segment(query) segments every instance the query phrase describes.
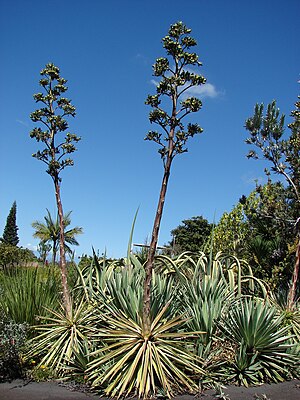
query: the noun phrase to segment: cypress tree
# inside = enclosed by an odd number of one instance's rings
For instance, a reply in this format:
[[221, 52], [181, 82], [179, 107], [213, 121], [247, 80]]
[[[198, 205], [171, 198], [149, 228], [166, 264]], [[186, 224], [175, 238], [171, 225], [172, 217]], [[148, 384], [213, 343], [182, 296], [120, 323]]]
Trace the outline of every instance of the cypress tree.
[[18, 231], [18, 228], [16, 224], [16, 213], [17, 209], [16, 202], [15, 200], [11, 208], [9, 213], [7, 219], [3, 234], [2, 241], [7, 244], [9, 244], [15, 246], [19, 243], [19, 239], [17, 231]]

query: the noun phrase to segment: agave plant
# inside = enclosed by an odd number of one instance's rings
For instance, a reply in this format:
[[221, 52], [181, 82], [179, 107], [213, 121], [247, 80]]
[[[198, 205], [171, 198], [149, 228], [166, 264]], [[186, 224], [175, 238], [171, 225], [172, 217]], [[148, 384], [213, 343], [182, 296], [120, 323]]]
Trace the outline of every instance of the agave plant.
[[184, 304], [188, 312], [191, 317], [188, 323], [189, 328], [196, 331], [201, 330], [206, 332], [198, 338], [198, 342], [204, 347], [208, 345], [215, 335], [218, 328], [217, 323], [227, 310], [228, 305], [234, 294], [223, 281], [215, 278], [211, 278], [208, 276], [203, 276], [202, 279], [188, 283], [186, 281], [186, 289], [184, 292]]
[[93, 248], [93, 257], [91, 263], [87, 265], [82, 269], [77, 265], [77, 272], [78, 278], [73, 291], [75, 297], [79, 298], [85, 297], [86, 302], [90, 302], [93, 298], [93, 297], [99, 293], [106, 292], [107, 288], [107, 284], [113, 271], [118, 265], [116, 261], [111, 262], [105, 255], [100, 259], [97, 256]]
[[229, 366], [229, 369], [236, 372], [234, 376], [235, 380], [245, 385], [258, 381], [281, 381], [289, 375], [289, 370], [295, 366], [297, 356], [290, 351], [291, 346], [290, 341], [291, 337], [288, 333], [288, 327], [282, 327], [282, 317], [278, 317], [276, 308], [271, 305], [265, 300], [252, 298], [243, 298], [234, 303], [225, 318], [222, 319], [220, 325], [227, 338], [237, 345], [237, 354], [235, 358]]
[[197, 279], [203, 276], [208, 276], [212, 278], [221, 279], [228, 285], [230, 290], [234, 290], [239, 298], [242, 294], [243, 290], [249, 291], [252, 293], [256, 291], [260, 291], [265, 298], [268, 292], [264, 283], [260, 280], [253, 276], [252, 270], [249, 264], [245, 261], [231, 255], [226, 255], [220, 252], [218, 252], [215, 256], [212, 251], [207, 255], [203, 252], [194, 253], [190, 252], [185, 252], [179, 255], [174, 259], [164, 255], [156, 256], [156, 271], [163, 274], [172, 275], [182, 274], [189, 280], [193, 280], [197, 275]]
[[89, 362], [92, 360], [91, 353], [94, 349], [93, 346], [93, 342], [87, 339], [87, 340], [81, 342], [81, 346], [76, 351], [75, 348], [72, 352], [72, 356], [68, 362], [64, 366], [64, 378], [68, 379], [69, 378], [73, 380], [76, 379], [82, 382], [82, 381], [87, 382], [88, 377], [87, 376], [86, 371], [88, 367]]
[[[144, 268], [138, 259], [129, 250], [125, 259], [111, 262], [103, 258], [99, 260], [94, 253], [94, 259], [92, 264], [79, 272], [80, 280], [78, 287], [90, 304], [91, 312], [86, 321], [86, 328], [87, 336], [98, 342], [95, 344], [96, 350], [81, 358], [75, 351], [68, 368], [75, 372], [85, 370], [88, 356], [90, 360], [85, 374], [94, 386], [104, 386], [106, 394], [114, 396], [129, 393], [134, 390], [142, 397], [146, 397], [150, 393], [155, 393], [157, 387], [165, 391], [169, 396], [181, 386], [191, 391], [197, 388], [190, 375], [194, 372], [198, 374], [202, 371], [199, 365], [199, 358], [186, 349], [187, 343], [191, 341], [192, 336], [200, 333], [187, 333], [186, 319], [178, 315], [178, 284], [167, 275], [161, 276], [153, 271], [152, 299], [151, 308], [152, 323], [150, 335], [145, 333], [142, 317], [142, 311]], [[99, 307], [105, 308], [99, 313]]]
[[291, 309], [288, 305], [287, 293], [284, 291], [275, 294], [271, 294], [271, 301], [274, 306], [278, 310], [278, 315], [282, 317], [282, 322], [283, 326], [287, 326], [290, 333], [294, 335], [294, 340], [298, 343], [300, 343], [300, 299], [294, 303], [293, 307]]
[[94, 336], [105, 346], [91, 354], [95, 358], [89, 365], [87, 371], [89, 378], [93, 386], [105, 386], [105, 392], [107, 396], [120, 397], [134, 392], [141, 398], [147, 398], [151, 395], [155, 395], [158, 388], [162, 389], [169, 398], [175, 393], [184, 390], [195, 392], [198, 387], [193, 378], [204, 373], [199, 366], [199, 358], [187, 350], [188, 342], [202, 332], [187, 332], [185, 328], [186, 320], [181, 316], [170, 317], [169, 309], [171, 300], [153, 316], [150, 333], [145, 333], [141, 315], [137, 321], [116, 308], [113, 304], [108, 306], [109, 311], [105, 316], [106, 327], [95, 329]]
[[[220, 253], [213, 257], [212, 252], [208, 257], [202, 252], [196, 255], [186, 251], [174, 260], [168, 260], [168, 257], [160, 257], [159, 260], [164, 266], [163, 272], [172, 271], [174, 279], [180, 283], [181, 301], [183, 309], [188, 311], [191, 318], [188, 324], [191, 330], [201, 330], [207, 332], [199, 338], [200, 344], [205, 347], [208, 345], [218, 329], [217, 321], [225, 314], [227, 309], [233, 300], [242, 296], [242, 289], [247, 284], [249, 290], [254, 292], [254, 282], [258, 283], [264, 295], [267, 293], [264, 285], [253, 277], [251, 269], [249, 265], [243, 261], [233, 256], [225, 256]], [[248, 276], [242, 273], [246, 269]]]
[[[107, 263], [102, 260], [94, 260], [94, 264], [81, 273], [81, 284], [91, 301], [90, 305], [93, 309], [86, 322], [88, 336], [97, 340], [96, 350], [89, 354], [90, 360], [86, 373], [93, 386], [104, 388], [107, 395], [120, 397], [135, 391], [139, 397], [145, 398], [155, 393], [160, 387], [169, 397], [175, 392], [184, 389], [190, 391], [197, 391], [197, 386], [192, 378], [193, 374], [199, 375], [203, 372], [199, 366], [200, 358], [187, 350], [193, 337], [198, 336], [199, 332], [187, 332], [186, 318], [179, 314], [178, 289], [178, 284], [170, 277], [153, 272], [152, 298], [151, 309], [151, 330], [147, 334], [143, 323], [142, 312], [144, 269], [138, 258], [131, 254], [128, 246], [127, 257], [120, 263]], [[104, 308], [100, 314], [97, 310], [99, 304]]]
[[[139, 322], [142, 311], [142, 305], [144, 270], [142, 266], [123, 268], [122, 270], [113, 272], [108, 283], [106, 292], [101, 294], [106, 296], [106, 302], [108, 298], [115, 305], [117, 309], [123, 312], [135, 321]], [[153, 273], [153, 285], [151, 289], [152, 300], [151, 305], [151, 315], [157, 315], [160, 309], [168, 302], [172, 301], [165, 312], [173, 315], [177, 313], [178, 303], [178, 285], [173, 279]]]
[[51, 316], [41, 317], [41, 324], [34, 327], [37, 332], [42, 332], [33, 338], [29, 343], [30, 350], [27, 355], [28, 358], [38, 358], [39, 362], [38, 366], [43, 365], [52, 369], [58, 375], [62, 375], [66, 370], [69, 364], [73, 362], [78, 355], [86, 355], [86, 345], [88, 342], [88, 338], [86, 334], [86, 324], [90, 311], [83, 301], [78, 305], [72, 305], [70, 317], [66, 316], [62, 304], [60, 311], [48, 310]]
[[[234, 380], [238, 385], [242, 385], [247, 387], [250, 385], [257, 385], [261, 384], [261, 377], [259, 373], [261, 367], [259, 361], [257, 360], [258, 356], [258, 353], [247, 353], [247, 347], [243, 341], [242, 341], [237, 349], [234, 357], [231, 363], [226, 367], [225, 371], [225, 375], [229, 381]], [[222, 372], [224, 373], [224, 368]]]
[[[91, 264], [87, 266], [82, 270], [78, 269], [79, 279], [75, 291], [79, 297], [84, 295], [87, 301], [91, 301], [100, 304], [102, 303], [113, 302], [117, 308], [121, 310], [136, 321], [142, 310], [142, 305], [143, 283], [145, 272], [143, 266], [137, 257], [129, 252], [126, 258], [118, 260], [108, 260], [105, 256], [99, 259], [94, 252], [94, 256]], [[152, 290], [152, 303], [151, 308], [152, 312], [157, 313], [159, 308], [176, 295], [176, 292], [178, 288], [176, 283], [166, 275], [161, 275], [153, 273], [154, 284]], [[169, 306], [170, 312], [173, 311], [172, 305]]]
[[[125, 268], [127, 269], [133, 267], [139, 272], [136, 275], [139, 281], [135, 283], [136, 288], [140, 284], [139, 274], [142, 277], [141, 273], [145, 273], [143, 267], [139, 260], [131, 253], [133, 233], [138, 212], [137, 210], [134, 217], [129, 237], [127, 249], [127, 257], [117, 260], [107, 259], [106, 254], [104, 254], [100, 259], [92, 248], [93, 253], [92, 262], [81, 269], [77, 266], [78, 279], [73, 292], [79, 297], [84, 296], [87, 302], [94, 301], [96, 296], [97, 301], [103, 294], [106, 294], [108, 290], [108, 285], [111, 279], [111, 276], [115, 270], [121, 271]], [[128, 282], [123, 282], [126, 288]], [[126, 276], [125, 280], [130, 277]], [[114, 286], [110, 285], [111, 289]], [[123, 279], [124, 275], [122, 275]]]

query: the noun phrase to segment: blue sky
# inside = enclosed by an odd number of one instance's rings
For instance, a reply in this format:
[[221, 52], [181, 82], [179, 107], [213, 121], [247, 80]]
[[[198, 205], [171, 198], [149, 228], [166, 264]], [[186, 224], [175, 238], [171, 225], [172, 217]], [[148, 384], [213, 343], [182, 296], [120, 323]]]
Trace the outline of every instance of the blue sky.
[[168, 190], [159, 243], [164, 244], [170, 240], [170, 231], [186, 219], [200, 214], [210, 221], [218, 220], [224, 211], [230, 211], [242, 194], [249, 194], [254, 187], [254, 180], [263, 178], [264, 163], [246, 159], [248, 148], [244, 141], [247, 135], [243, 127], [246, 118], [251, 116], [256, 102], [270, 103], [275, 98], [281, 111], [287, 115], [287, 123], [298, 94], [300, 73], [299, 34], [300, 1], [296, 0], [233, 1], [207, 0], [166, 1], [118, 0], [105, 1], [51, 0], [47, 1], [0, 0], [1, 93], [0, 98], [0, 167], [1, 175], [0, 218], [0, 236], [3, 231], [7, 216], [13, 201], [17, 202], [17, 224], [19, 228], [20, 245], [31, 248], [36, 245], [31, 224], [35, 220], [42, 220], [47, 209], [55, 213], [55, 202], [53, 184], [42, 163], [30, 156], [40, 147], [28, 134], [34, 125], [28, 115], [37, 108], [32, 96], [39, 91], [39, 71], [50, 61], [60, 67], [62, 76], [68, 80], [68, 96], [76, 107], [77, 115], [70, 121], [70, 131], [82, 137], [75, 155], [75, 166], [63, 171], [62, 196], [64, 211], [72, 210], [72, 225], [83, 226], [84, 234], [78, 237], [80, 245], [76, 250], [77, 254], [91, 253], [91, 245], [101, 252], [106, 249], [109, 256], [120, 257], [125, 254], [133, 217], [139, 206], [139, 212], [133, 242], [144, 242], [151, 232], [163, 170], [161, 161], [154, 143], [142, 140], [151, 128], [148, 119], [149, 108], [143, 103], [148, 94], [154, 94], [152, 66], [156, 59], [165, 55], [161, 42], [171, 24], [180, 20], [192, 29], [192, 36], [199, 42], [196, 50], [203, 64], [201, 71], [208, 83], [202, 96], [203, 109], [192, 118], [203, 127], [204, 133], [189, 141], [189, 152], [175, 158]]

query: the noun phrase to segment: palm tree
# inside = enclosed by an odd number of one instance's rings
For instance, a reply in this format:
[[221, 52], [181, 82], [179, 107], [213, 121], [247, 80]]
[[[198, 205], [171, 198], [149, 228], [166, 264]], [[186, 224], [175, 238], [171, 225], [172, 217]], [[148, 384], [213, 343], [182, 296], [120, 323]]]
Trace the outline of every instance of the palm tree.
[[38, 245], [37, 248], [37, 252], [38, 252], [40, 257], [39, 257], [43, 264], [46, 264], [46, 260], [49, 252], [51, 251], [52, 247], [53, 246], [49, 243], [46, 243], [42, 240], [41, 240]]
[[[45, 243], [51, 243], [52, 247], [52, 263], [55, 264], [56, 260], [56, 256], [59, 248], [60, 234], [60, 230], [59, 219], [57, 215], [56, 220], [53, 219], [48, 209], [47, 210], [47, 214], [44, 218], [45, 222], [35, 221], [31, 224], [35, 231], [32, 237], [39, 238], [41, 242]], [[72, 254], [72, 249], [67, 245], [79, 245], [78, 241], [75, 238], [76, 235], [83, 233], [83, 229], [77, 226], [73, 228], [66, 231], [66, 227], [68, 227], [71, 223], [71, 211], [64, 215], [64, 234], [65, 242], [64, 244], [65, 250], [68, 254]]]

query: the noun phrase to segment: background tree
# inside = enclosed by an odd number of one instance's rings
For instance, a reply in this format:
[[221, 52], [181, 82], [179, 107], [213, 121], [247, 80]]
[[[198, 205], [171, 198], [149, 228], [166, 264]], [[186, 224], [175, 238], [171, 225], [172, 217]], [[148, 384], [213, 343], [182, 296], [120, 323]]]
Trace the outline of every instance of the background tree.
[[291, 288], [289, 294], [289, 304], [291, 308], [294, 303], [295, 299], [298, 280], [299, 275], [300, 255], [299, 215], [300, 203], [300, 197], [299, 193], [300, 183], [300, 119], [300, 96], [298, 96], [298, 100], [295, 104], [295, 109], [290, 113], [293, 118], [293, 122], [287, 126], [291, 129], [291, 135], [289, 139], [286, 143], [285, 153], [286, 155], [286, 160], [290, 167], [291, 175], [292, 180], [294, 184], [293, 189], [297, 188], [297, 192], [296, 199], [295, 203], [297, 212], [297, 218], [296, 225], [298, 237], [298, 242], [296, 250], [296, 260], [293, 273], [292, 279], [292, 283]]
[[210, 224], [206, 219], [201, 216], [197, 216], [189, 219], [183, 220], [181, 224], [177, 227], [171, 231], [172, 239], [169, 243], [168, 250], [170, 250], [173, 255], [177, 255], [185, 251], [189, 251], [196, 252], [203, 250], [205, 245], [207, 244], [212, 232], [213, 224]]
[[[74, 164], [73, 160], [68, 156], [77, 150], [74, 144], [78, 142], [80, 138], [74, 134], [64, 132], [68, 131], [68, 124], [65, 118], [69, 116], [75, 117], [75, 108], [67, 98], [63, 97], [63, 93], [67, 92], [66, 80], [60, 76], [60, 69], [50, 62], [41, 72], [42, 79], [39, 81], [44, 93], [38, 93], [34, 95], [35, 102], [43, 104], [41, 108], [31, 113], [30, 117], [33, 122], [39, 123], [43, 127], [34, 128], [30, 133], [30, 137], [35, 139], [45, 145], [44, 149], [36, 152], [33, 156], [47, 165], [47, 172], [50, 176], [54, 184], [56, 201], [59, 218], [60, 232], [60, 262], [61, 276], [63, 295], [63, 302], [67, 316], [71, 310], [71, 301], [67, 278], [66, 259], [65, 254], [64, 219], [63, 208], [61, 198], [61, 173], [66, 167]], [[60, 140], [56, 137], [61, 133], [65, 134], [64, 138]]]
[[19, 242], [18, 232], [18, 228], [16, 222], [16, 214], [17, 208], [16, 201], [14, 201], [11, 208], [7, 218], [6, 224], [4, 229], [3, 236], [1, 240], [2, 241], [7, 244], [9, 244], [16, 247]]
[[[239, 201], [230, 212], [225, 212], [214, 229], [213, 239], [214, 251], [221, 251], [226, 254], [232, 254], [247, 261], [251, 266], [255, 276], [262, 279], [267, 282], [271, 289], [285, 289], [287, 280], [290, 275], [291, 253], [291, 247], [294, 242], [294, 227], [287, 219], [289, 211], [289, 205], [286, 199], [286, 190], [281, 182], [271, 182], [269, 179], [266, 185], [259, 185], [247, 196], [242, 196]], [[273, 212], [276, 207], [276, 213]]]
[[46, 264], [47, 257], [52, 248], [53, 247], [49, 244], [44, 242], [45, 241], [40, 241], [37, 247], [37, 252], [39, 253], [39, 257], [40, 261], [44, 264]]
[[[59, 249], [60, 233], [60, 227], [59, 218], [58, 214], [55, 220], [52, 216], [47, 208], [47, 214], [44, 218], [45, 222], [35, 221], [31, 224], [35, 231], [32, 237], [39, 238], [44, 245], [51, 245], [50, 249], [52, 249], [52, 260], [53, 266], [56, 262], [56, 256]], [[67, 245], [74, 245], [78, 246], [79, 244], [75, 237], [76, 236], [83, 233], [82, 228], [77, 226], [71, 229], [65, 230], [71, 223], [71, 211], [64, 214], [64, 240], [65, 238], [64, 247], [66, 252], [70, 255], [72, 254], [72, 249]]]
[[216, 252], [220, 251], [228, 254], [232, 254], [242, 259], [245, 254], [245, 241], [248, 236], [249, 238], [249, 226], [246, 220], [242, 204], [239, 203], [233, 207], [233, 209], [229, 212], [224, 212], [215, 228], [213, 232], [213, 247]]
[[[265, 170], [266, 174], [270, 178], [272, 172], [285, 178], [287, 185], [287, 200], [290, 206], [290, 213], [289, 218], [284, 217], [287, 224], [293, 219], [294, 225], [297, 229], [298, 242], [296, 250], [296, 258], [294, 266], [292, 281], [288, 297], [288, 306], [292, 309], [295, 299], [299, 271], [300, 257], [299, 223], [298, 222], [300, 207], [300, 193], [299, 189], [300, 177], [300, 140], [299, 117], [300, 101], [296, 102], [296, 108], [291, 114], [294, 120], [289, 126], [291, 133], [287, 139], [284, 138], [284, 124], [285, 118], [276, 107], [276, 102], [274, 101], [267, 106], [266, 114], [263, 116], [264, 106], [256, 104], [253, 116], [247, 119], [245, 127], [249, 131], [250, 137], [245, 142], [260, 150], [263, 158], [271, 163], [271, 171]], [[248, 158], [258, 159], [259, 157], [255, 150], [251, 149], [248, 154]], [[278, 219], [277, 213], [279, 201], [277, 201], [273, 213], [268, 216], [274, 219]]]
[[28, 249], [9, 244], [2, 242], [0, 245], [0, 270], [8, 271], [12, 268], [15, 268], [21, 265], [25, 265], [31, 262], [36, 261], [36, 257], [32, 251]]
[[[159, 126], [161, 132], [150, 130], [145, 139], [157, 143], [163, 163], [164, 171], [156, 213], [154, 221], [148, 256], [145, 268], [146, 275], [144, 285], [143, 308], [143, 319], [145, 330], [150, 331], [150, 297], [152, 273], [160, 226], [171, 168], [174, 157], [187, 151], [186, 145], [189, 138], [202, 132], [202, 128], [197, 124], [188, 123], [186, 129], [183, 124], [183, 119], [190, 114], [199, 111], [202, 106], [202, 101], [195, 97], [188, 97], [188, 89], [205, 83], [205, 78], [192, 71], [192, 68], [202, 66], [196, 53], [189, 50], [197, 44], [195, 39], [190, 36], [191, 30], [180, 21], [170, 26], [168, 35], [161, 40], [169, 58], [163, 57], [157, 59], [153, 67], [154, 76], [162, 78], [156, 87], [156, 94], [147, 96], [146, 104], [152, 107], [149, 117], [150, 122]], [[163, 109], [162, 99], [170, 102]]]

